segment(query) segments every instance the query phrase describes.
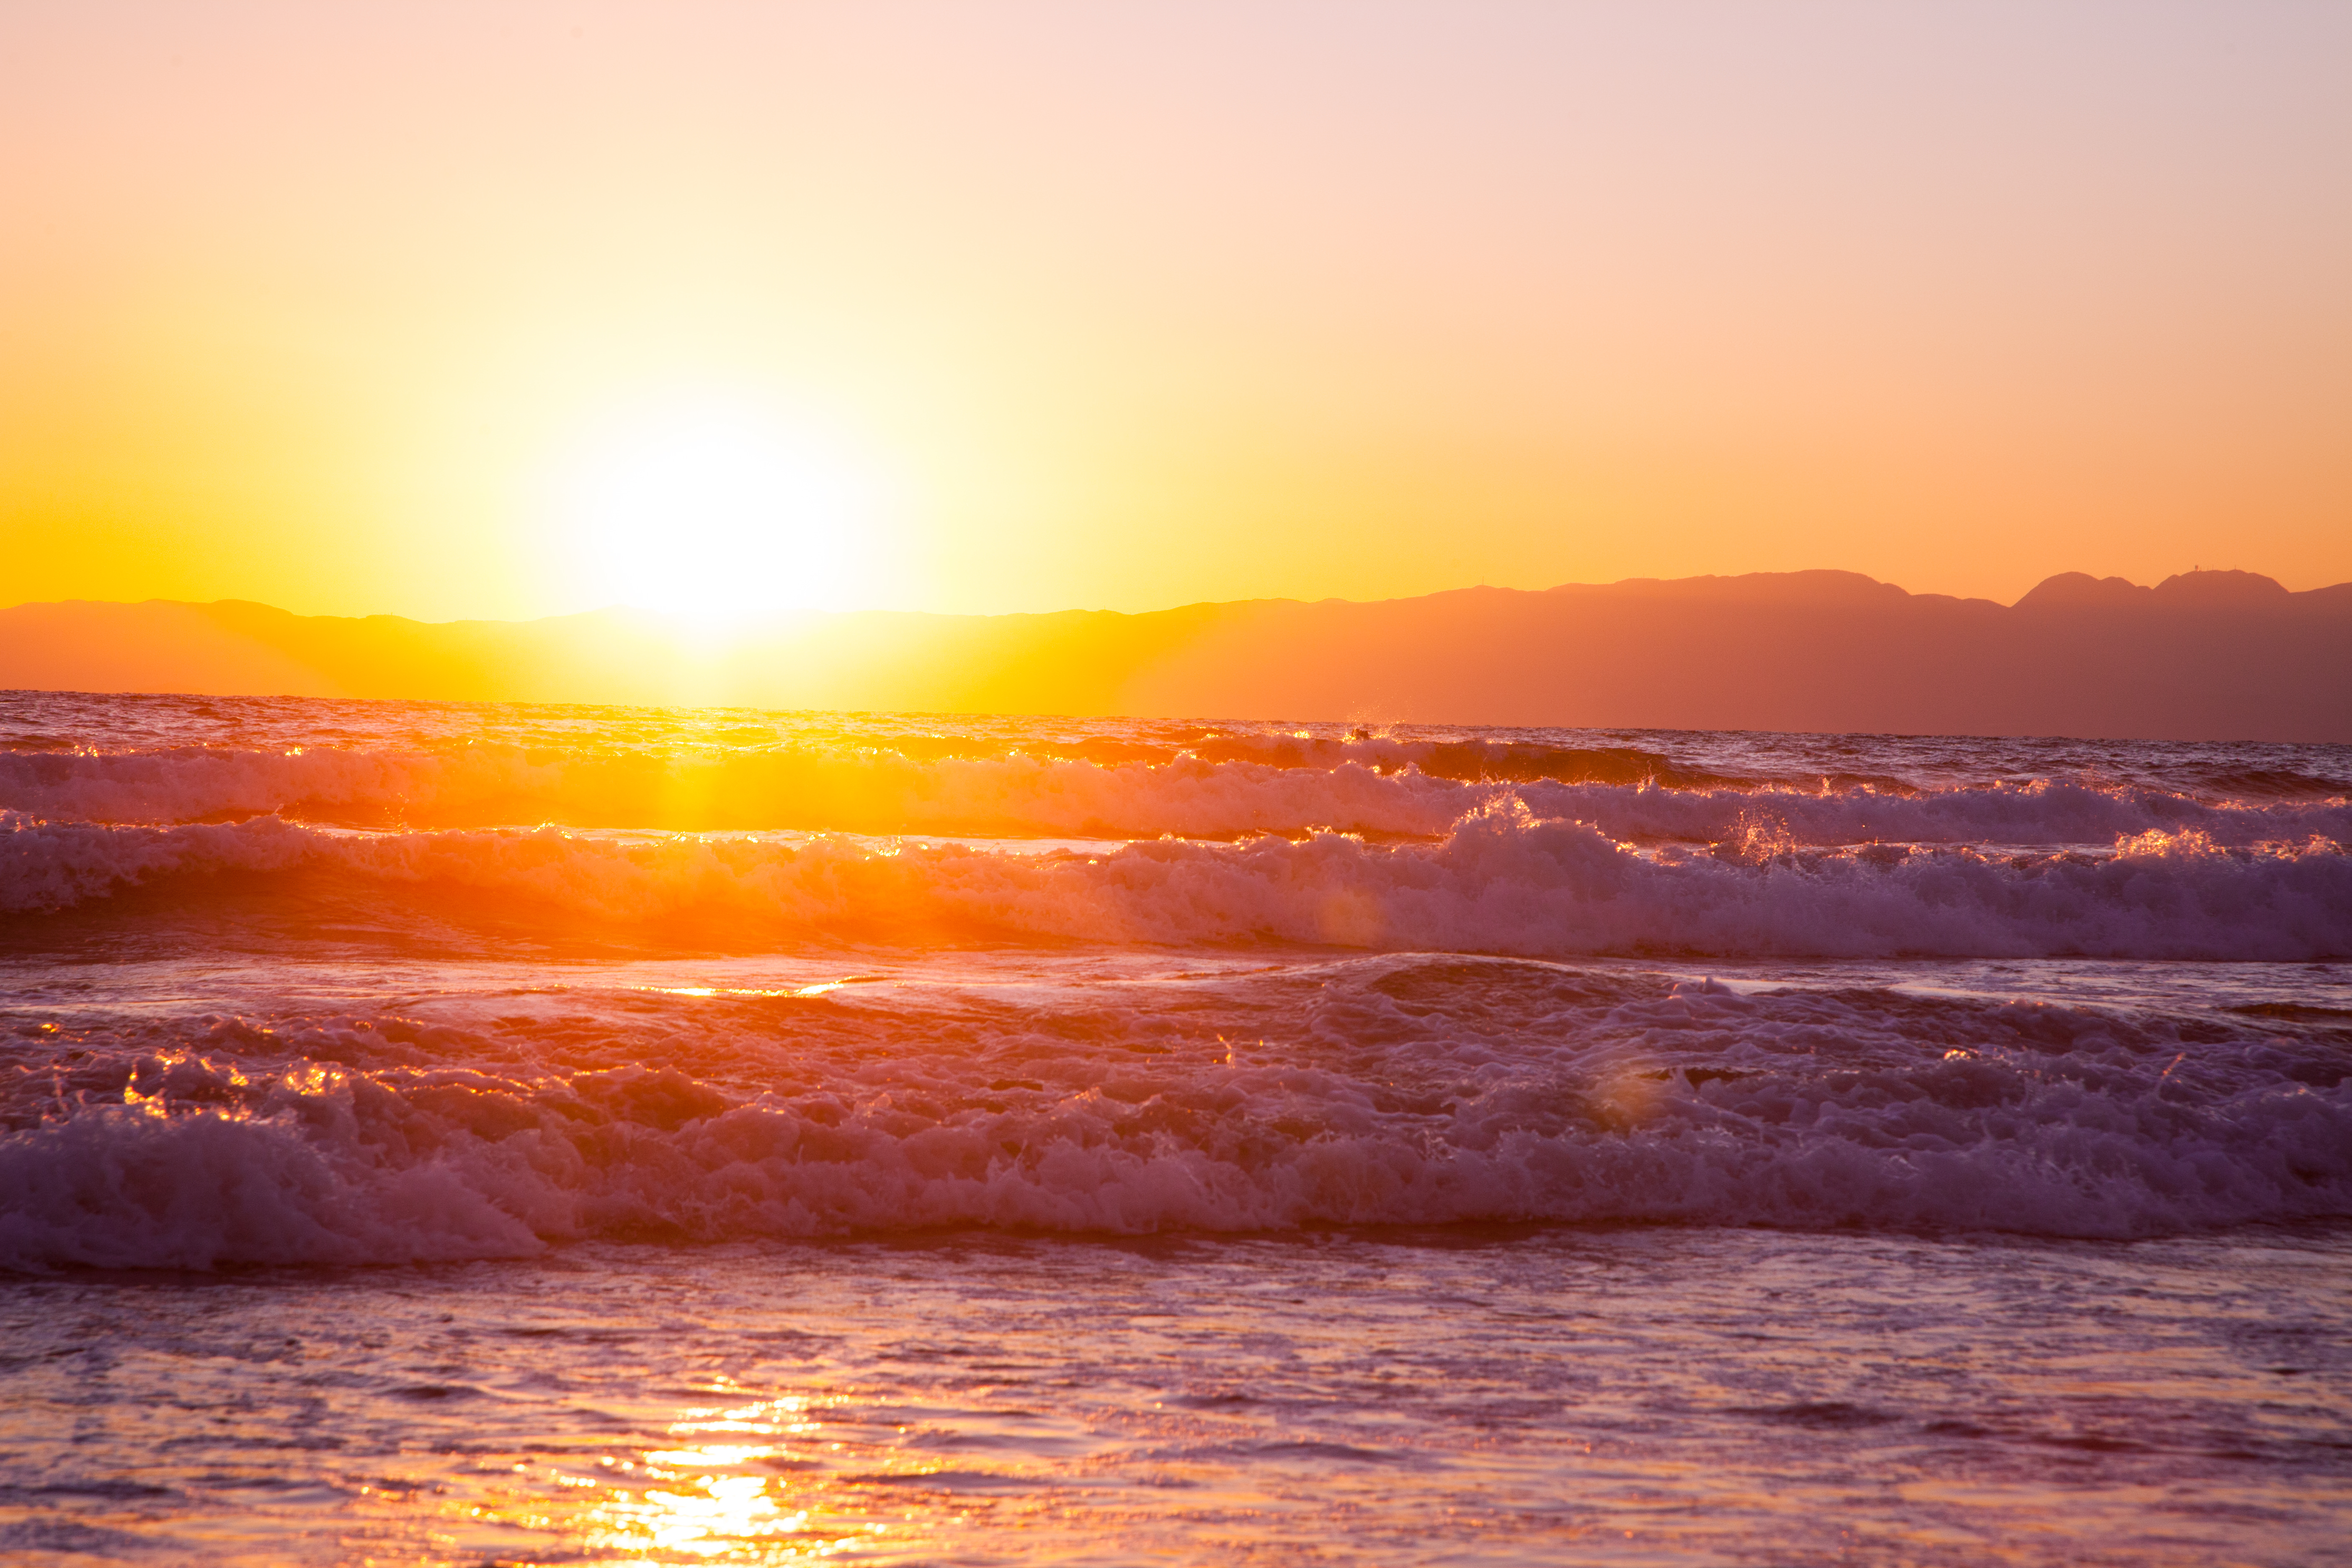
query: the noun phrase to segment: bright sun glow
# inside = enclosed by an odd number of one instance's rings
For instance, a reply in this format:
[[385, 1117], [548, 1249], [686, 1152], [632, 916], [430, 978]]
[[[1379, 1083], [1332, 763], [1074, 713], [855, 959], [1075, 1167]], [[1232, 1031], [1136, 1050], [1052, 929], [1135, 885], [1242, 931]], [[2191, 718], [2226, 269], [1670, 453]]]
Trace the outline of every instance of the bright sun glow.
[[713, 622], [739, 623], [783, 610], [849, 608], [867, 600], [873, 588], [871, 486], [845, 452], [755, 404], [705, 402], [674, 405], [614, 422], [566, 465], [558, 502], [561, 531], [593, 597]]

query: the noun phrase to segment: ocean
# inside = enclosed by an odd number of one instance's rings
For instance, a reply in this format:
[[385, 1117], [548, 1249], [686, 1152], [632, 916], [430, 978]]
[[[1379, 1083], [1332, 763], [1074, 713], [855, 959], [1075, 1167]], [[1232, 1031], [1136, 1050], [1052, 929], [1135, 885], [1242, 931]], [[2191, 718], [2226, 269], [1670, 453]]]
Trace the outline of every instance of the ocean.
[[23, 1563], [2352, 1563], [2352, 746], [839, 714], [14, 692], [0, 699], [0, 1555]]

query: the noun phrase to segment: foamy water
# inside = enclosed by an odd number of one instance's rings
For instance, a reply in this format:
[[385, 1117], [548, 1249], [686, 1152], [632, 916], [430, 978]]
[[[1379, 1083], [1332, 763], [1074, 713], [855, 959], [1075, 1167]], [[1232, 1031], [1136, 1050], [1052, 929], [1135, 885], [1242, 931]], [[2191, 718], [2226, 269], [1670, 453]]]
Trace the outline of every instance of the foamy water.
[[[57, 1302], [103, 1323], [84, 1383], [44, 1350], [14, 1360], [0, 1547], [163, 1561], [453, 1561], [1125, 1560], [1233, 1551], [1417, 1561], [2210, 1561], [2220, 1521], [2251, 1510], [2238, 1562], [2305, 1562], [2344, 1524], [2352, 1391], [2339, 1357], [2257, 1351], [2284, 1333], [2341, 1344], [2352, 1228], [2352, 748], [1003, 720], [15, 694], [0, 710], [0, 936], [9, 1072], [0, 1079], [0, 1290], [17, 1326], [52, 1334]], [[246, 1394], [317, 1412], [304, 1442], [266, 1463], [204, 1425]], [[2014, 1314], [2016, 1269], [2047, 1269], [2107, 1331]], [[1941, 1415], [1853, 1369], [1890, 1359], [1968, 1393]], [[2050, 1535], [2035, 1468], [2063, 1449], [2075, 1528]], [[2056, 1366], [2079, 1353], [2118, 1403], [2085, 1418]], [[88, 1395], [96, 1447], [41, 1438], [59, 1402]], [[783, 1414], [856, 1409], [834, 1449]], [[688, 1333], [646, 1289], [714, 1303]], [[2293, 1275], [2275, 1299], [2221, 1274], [2253, 1265]], [[780, 1371], [774, 1347], [796, 1332], [835, 1347]], [[180, 1420], [154, 1411], [187, 1378], [208, 1390]], [[1816, 1333], [1800, 1298], [1861, 1314]], [[299, 1356], [251, 1350], [299, 1317]]]

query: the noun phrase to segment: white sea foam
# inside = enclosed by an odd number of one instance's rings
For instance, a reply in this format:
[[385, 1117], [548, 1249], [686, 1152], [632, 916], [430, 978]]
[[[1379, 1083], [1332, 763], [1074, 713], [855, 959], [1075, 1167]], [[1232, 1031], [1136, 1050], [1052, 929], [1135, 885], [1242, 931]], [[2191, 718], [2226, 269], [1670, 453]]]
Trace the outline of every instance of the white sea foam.
[[179, 1051], [84, 1050], [54, 1081], [16, 1085], [16, 1131], [0, 1138], [0, 1264], [207, 1267], [227, 1262], [384, 1261], [509, 1255], [581, 1237], [710, 1240], [971, 1226], [1110, 1232], [1537, 1220], [2002, 1230], [2115, 1237], [2352, 1214], [2352, 1091], [2341, 1042], [2205, 1028], [2084, 1009], [1853, 993], [1748, 995], [1494, 961], [1412, 957], [1357, 962], [1276, 982], [1255, 1016], [1307, 1019], [1293, 1038], [1225, 1044], [1213, 996], [1192, 1026], [1168, 1033], [1164, 1016], [1084, 1010], [1054, 1020], [959, 1012], [956, 1030], [910, 1003], [824, 1004], [778, 1037], [774, 1014], [713, 1016], [701, 1048], [732, 1066], [707, 1079], [667, 1064], [576, 1070], [471, 1034], [350, 1021], [304, 1036], [221, 1025]]

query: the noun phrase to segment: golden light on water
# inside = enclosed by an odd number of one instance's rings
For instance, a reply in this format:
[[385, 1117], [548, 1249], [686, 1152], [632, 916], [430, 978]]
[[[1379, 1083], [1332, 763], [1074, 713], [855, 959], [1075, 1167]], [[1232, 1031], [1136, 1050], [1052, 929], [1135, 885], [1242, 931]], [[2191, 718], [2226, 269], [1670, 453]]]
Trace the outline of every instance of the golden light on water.
[[589, 1515], [585, 1538], [592, 1546], [697, 1555], [707, 1558], [783, 1562], [833, 1554], [844, 1541], [867, 1532], [856, 1527], [831, 1530], [806, 1507], [795, 1508], [775, 1495], [784, 1484], [761, 1475], [683, 1474], [672, 1484], [619, 1495]]
[[893, 1554], [919, 1545], [928, 1533], [894, 1501], [878, 1508], [870, 1490], [801, 1456], [839, 1447], [822, 1440], [823, 1420], [809, 1399], [792, 1397], [741, 1405], [688, 1408], [667, 1426], [667, 1445], [603, 1455], [591, 1467], [576, 1460], [543, 1470], [528, 1463], [514, 1467], [522, 1488], [496, 1500], [473, 1499], [462, 1510], [464, 1527], [559, 1531], [589, 1561], [784, 1564], [823, 1560], [854, 1550], [863, 1556], [887, 1547]]

